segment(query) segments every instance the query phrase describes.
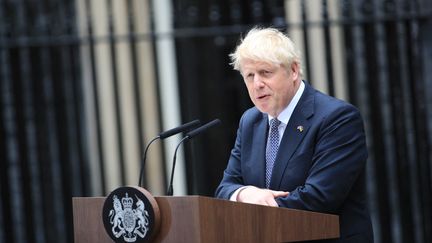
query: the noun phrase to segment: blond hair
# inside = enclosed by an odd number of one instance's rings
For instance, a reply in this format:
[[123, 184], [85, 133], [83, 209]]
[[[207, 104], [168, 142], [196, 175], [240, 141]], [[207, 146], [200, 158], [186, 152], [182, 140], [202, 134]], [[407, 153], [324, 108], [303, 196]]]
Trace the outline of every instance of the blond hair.
[[278, 65], [282, 65], [289, 70], [293, 63], [298, 63], [300, 75], [302, 75], [301, 62], [301, 56], [300, 52], [288, 36], [276, 29], [272, 28], [256, 28], [251, 29], [246, 36], [237, 47], [235, 51], [229, 55], [231, 59], [231, 64], [235, 70], [241, 71], [241, 65], [244, 59], [248, 59], [254, 61], [262, 61]]

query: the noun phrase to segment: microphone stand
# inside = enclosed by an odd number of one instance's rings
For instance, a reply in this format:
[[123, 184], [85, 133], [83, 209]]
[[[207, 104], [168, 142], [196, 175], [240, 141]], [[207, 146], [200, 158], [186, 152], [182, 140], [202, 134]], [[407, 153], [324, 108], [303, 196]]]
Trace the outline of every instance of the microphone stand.
[[159, 137], [161, 136], [158, 136], [156, 137], [149, 142], [145, 149], [145, 150], [142, 161], [141, 162], [141, 166], [139, 180], [138, 186], [143, 187], [143, 182], [142, 180], [144, 172], [144, 163], [146, 160], [147, 153], [150, 146], [153, 142], [161, 138]]
[[172, 196], [173, 194], [173, 180], [175, 168], [176, 162], [176, 157], [177, 151], [181, 144], [186, 140], [190, 138], [189, 136], [185, 136], [178, 144], [176, 147], [173, 158], [173, 163], [171, 173], [170, 181], [169, 186], [167, 190], [167, 194], [168, 196]]
[[149, 142], [145, 149], [145, 151], [143, 157], [141, 161], [141, 166], [139, 178], [138, 186], [142, 187], [143, 186], [143, 182], [142, 180], [144, 172], [145, 163], [147, 154], [147, 152], [151, 144], [158, 139], [162, 140], [166, 138], [181, 132], [183, 132], [200, 124], [200, 120], [195, 120], [190, 122], [189, 122], [180, 126], [161, 133], [156, 137]]
[[170, 181], [167, 192], [168, 197], [173, 195], [173, 180], [174, 172], [176, 161], [176, 157], [177, 151], [180, 145], [185, 141], [203, 132], [212, 127], [221, 123], [222, 122], [218, 119], [216, 119], [212, 121], [186, 134], [186, 135], [178, 144], [175, 150], [173, 158], [173, 162]]

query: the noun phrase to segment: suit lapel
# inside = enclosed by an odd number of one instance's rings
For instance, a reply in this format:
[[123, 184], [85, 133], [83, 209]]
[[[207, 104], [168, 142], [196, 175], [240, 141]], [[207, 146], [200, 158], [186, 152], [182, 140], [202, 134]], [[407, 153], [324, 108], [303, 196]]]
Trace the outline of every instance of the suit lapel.
[[253, 141], [251, 155], [251, 159], [255, 162], [253, 163], [256, 167], [256, 170], [252, 170], [258, 174], [252, 177], [254, 181], [253, 185], [256, 185], [261, 188], [265, 188], [265, 150], [267, 138], [268, 123], [268, 119], [267, 115], [263, 115], [261, 120], [259, 120], [254, 124]]
[[282, 177], [287, 167], [292, 156], [296, 150], [298, 146], [306, 135], [310, 126], [310, 121], [308, 120], [313, 114], [314, 99], [313, 92], [314, 91], [310, 86], [306, 84], [305, 90], [290, 119], [285, 130], [281, 141], [273, 170], [270, 184], [270, 188], [278, 190], [282, 181]]

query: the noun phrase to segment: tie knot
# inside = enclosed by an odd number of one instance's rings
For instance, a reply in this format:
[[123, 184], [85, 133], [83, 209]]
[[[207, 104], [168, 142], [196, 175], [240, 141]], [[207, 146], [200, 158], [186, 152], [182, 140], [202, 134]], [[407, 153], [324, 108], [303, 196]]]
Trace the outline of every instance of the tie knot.
[[277, 118], [273, 118], [270, 122], [270, 125], [271, 129], [279, 128], [277, 127], [280, 125], [281, 121], [280, 122]]

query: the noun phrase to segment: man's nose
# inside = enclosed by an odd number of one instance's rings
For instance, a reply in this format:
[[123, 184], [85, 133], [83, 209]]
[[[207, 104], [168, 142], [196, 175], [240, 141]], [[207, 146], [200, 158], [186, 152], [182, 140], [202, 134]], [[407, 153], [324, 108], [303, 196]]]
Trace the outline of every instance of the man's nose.
[[259, 76], [261, 75], [255, 75], [254, 78], [254, 85], [255, 89], [260, 89], [264, 87], [264, 83], [261, 77]]

